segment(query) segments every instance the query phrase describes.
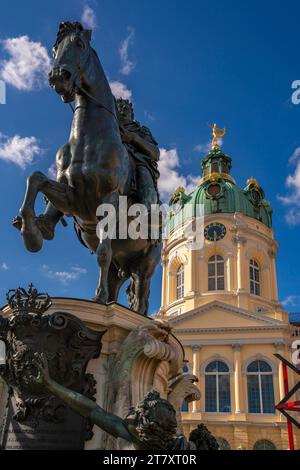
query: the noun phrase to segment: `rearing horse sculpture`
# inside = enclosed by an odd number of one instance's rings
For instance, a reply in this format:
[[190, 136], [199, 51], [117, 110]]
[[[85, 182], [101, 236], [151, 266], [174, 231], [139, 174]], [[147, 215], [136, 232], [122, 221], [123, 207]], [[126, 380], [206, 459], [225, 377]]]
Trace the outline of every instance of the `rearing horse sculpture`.
[[[25, 245], [29, 251], [36, 252], [42, 248], [43, 240], [53, 238], [56, 225], [64, 215], [72, 216], [81, 240], [97, 257], [99, 268], [99, 281], [94, 300], [100, 303], [105, 303], [117, 300], [120, 288], [127, 279], [131, 280], [128, 290], [128, 297], [130, 308], [142, 314], [147, 314], [150, 284], [150, 280], [160, 259], [161, 242], [148, 239], [99, 239], [96, 233], [96, 227], [99, 220], [96, 215], [98, 206], [105, 203], [112, 204], [118, 213], [119, 195], [130, 195], [133, 168], [129, 161], [129, 155], [121, 140], [114, 98], [96, 52], [90, 46], [91, 32], [83, 29], [80, 23], [67, 23], [61, 23], [54, 48], [54, 65], [49, 75], [49, 84], [60, 95], [65, 104], [75, 100], [75, 109], [69, 141], [60, 148], [56, 156], [57, 172], [57, 181], [53, 181], [41, 172], [35, 172], [28, 177], [25, 198], [18, 217], [14, 221], [14, 225], [21, 230]], [[36, 217], [34, 207], [36, 198], [39, 192], [43, 193], [48, 202], [47, 207], [43, 215]]]

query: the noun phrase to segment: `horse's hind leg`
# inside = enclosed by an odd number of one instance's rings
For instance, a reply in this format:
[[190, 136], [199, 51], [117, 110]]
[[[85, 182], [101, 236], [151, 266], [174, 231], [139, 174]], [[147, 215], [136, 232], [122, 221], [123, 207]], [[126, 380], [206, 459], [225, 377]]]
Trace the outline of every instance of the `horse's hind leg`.
[[71, 193], [70, 188], [66, 185], [53, 181], [48, 178], [41, 172], [35, 172], [27, 178], [27, 187], [25, 197], [20, 211], [20, 215], [22, 220], [22, 225], [21, 230], [26, 248], [30, 251], [35, 252], [41, 249], [43, 242], [43, 236], [36, 222], [36, 218], [34, 208], [36, 198], [39, 192], [42, 192], [49, 200], [57, 210], [66, 213], [70, 213]]
[[150, 293], [150, 284], [151, 276], [146, 275], [140, 272], [136, 274], [132, 274], [132, 279], [130, 284], [127, 290], [127, 296], [128, 302], [130, 309], [134, 311], [142, 314], [146, 316], [148, 311], [148, 307], [149, 303], [148, 300]]
[[[106, 218], [97, 214], [99, 222], [97, 229], [97, 234], [99, 238], [99, 243], [96, 252], [99, 269], [99, 280], [94, 299], [97, 303], [106, 304], [109, 298], [108, 279], [108, 275], [112, 259], [112, 250], [111, 243], [114, 227], [109, 227], [106, 232], [100, 223]], [[116, 217], [118, 205], [119, 195], [117, 192], [113, 192], [102, 198], [102, 204], [111, 208], [114, 212], [113, 216], [110, 221], [112, 224], [116, 224]]]
[[156, 267], [160, 260], [161, 245], [153, 245], [147, 254], [143, 258], [139, 258], [137, 266], [131, 268], [132, 280], [128, 290], [128, 300], [131, 309], [145, 315], [147, 315], [149, 303], [148, 301], [150, 293], [150, 286], [151, 278], [154, 273]]
[[120, 289], [127, 278], [121, 274], [120, 272], [113, 263], [111, 263], [108, 274], [108, 302], [117, 302]]

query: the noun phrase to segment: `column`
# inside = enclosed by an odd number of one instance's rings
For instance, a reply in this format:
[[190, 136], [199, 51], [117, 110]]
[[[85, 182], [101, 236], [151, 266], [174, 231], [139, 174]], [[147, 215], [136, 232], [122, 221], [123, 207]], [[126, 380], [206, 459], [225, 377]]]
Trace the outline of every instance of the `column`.
[[196, 260], [198, 267], [197, 266], [198, 272], [200, 274], [198, 277], [198, 284], [197, 291], [198, 289], [201, 295], [206, 292], [208, 291], [208, 280], [207, 263], [205, 263], [205, 258], [202, 252], [200, 251], [196, 256]]
[[167, 305], [168, 301], [168, 287], [169, 289], [168, 282], [167, 272], [168, 266], [168, 261], [162, 254], [162, 265], [163, 269], [162, 278], [162, 308], [163, 308]]
[[[279, 399], [280, 401], [284, 398], [285, 394], [284, 386], [283, 373], [282, 361], [278, 361], [278, 377], [279, 395]], [[286, 356], [285, 351], [285, 346], [283, 342], [276, 342], [278, 343], [274, 343], [275, 352], [280, 354], [284, 357]]]
[[276, 271], [276, 260], [277, 252], [276, 248], [273, 248], [268, 251], [268, 253], [270, 257], [270, 261], [271, 281], [271, 290], [272, 290], [271, 294], [271, 298], [270, 300], [274, 302], [278, 302], [277, 278]]
[[242, 384], [241, 363], [241, 345], [237, 343], [232, 345], [233, 350], [234, 354], [234, 385], [235, 407], [235, 414], [237, 414], [241, 413], [241, 390]]
[[241, 301], [241, 293], [246, 292], [246, 288], [244, 272], [245, 266], [245, 256], [243, 246], [246, 242], [246, 238], [238, 235], [233, 238], [233, 242], [237, 245], [236, 258], [236, 285], [234, 286], [237, 290], [238, 295], [237, 297], [238, 307], [245, 307]]
[[[200, 378], [200, 354], [201, 346], [197, 345], [193, 345], [192, 347], [193, 357], [193, 373], [196, 377]], [[200, 411], [200, 402], [195, 400], [192, 404], [192, 412], [195, 413], [199, 413]]]
[[238, 240], [237, 245], [237, 284], [236, 286], [238, 290], [242, 289], [242, 272], [241, 253], [241, 244]]
[[196, 253], [191, 247], [192, 242], [191, 240], [189, 245], [188, 243], [188, 254], [187, 252], [188, 259], [188, 263], [185, 264], [185, 267], [188, 268], [185, 274], [185, 279], [188, 281], [187, 284], [186, 296], [192, 296], [195, 294], [196, 288], [196, 275], [195, 271], [196, 265], [195, 261]]
[[231, 280], [230, 276], [231, 276], [230, 262], [230, 258], [228, 255], [226, 262], [226, 271], [225, 276], [226, 282], [225, 289], [228, 291], [232, 290], [231, 289]]

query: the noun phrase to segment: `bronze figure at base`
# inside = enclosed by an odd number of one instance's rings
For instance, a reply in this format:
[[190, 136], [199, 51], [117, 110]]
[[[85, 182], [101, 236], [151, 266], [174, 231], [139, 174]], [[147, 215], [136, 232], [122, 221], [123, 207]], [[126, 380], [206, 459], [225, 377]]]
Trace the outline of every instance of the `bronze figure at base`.
[[189, 441], [182, 435], [176, 435], [177, 427], [176, 412], [172, 405], [166, 400], [161, 398], [157, 391], [152, 391], [147, 394], [142, 401], [133, 408], [125, 419], [119, 417], [106, 411], [90, 399], [59, 384], [50, 377], [46, 357], [42, 354], [36, 353], [34, 363], [38, 371], [35, 381], [42, 385], [50, 392], [90, 422], [118, 439], [127, 441], [128, 445], [127, 449], [144, 450], [219, 450], [218, 443], [205, 426], [201, 425], [190, 433]]

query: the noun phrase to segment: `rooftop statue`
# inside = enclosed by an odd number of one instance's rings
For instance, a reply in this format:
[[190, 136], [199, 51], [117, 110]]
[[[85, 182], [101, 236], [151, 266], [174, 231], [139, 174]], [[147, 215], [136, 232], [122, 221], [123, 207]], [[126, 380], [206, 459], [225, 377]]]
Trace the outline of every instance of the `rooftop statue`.
[[216, 123], [215, 123], [210, 126], [212, 130], [213, 138], [211, 146], [211, 149], [216, 149], [220, 148], [219, 139], [221, 139], [226, 133], [226, 128], [224, 128], [222, 129], [217, 127]]
[[124, 444], [127, 449], [146, 450], [218, 450], [219, 446], [216, 440], [203, 424], [192, 431], [188, 440], [181, 434], [177, 436], [177, 423], [175, 410], [169, 401], [162, 399], [157, 391], [150, 391], [135, 408], [131, 409], [127, 417], [123, 419], [106, 411], [90, 399], [59, 384], [50, 378], [47, 360], [43, 354], [36, 353], [34, 363], [37, 369], [37, 374], [34, 380], [60, 399], [72, 409], [87, 419], [91, 423], [96, 425], [119, 440], [121, 446], [124, 450]]
[[[150, 280], [160, 259], [161, 242], [159, 236], [153, 240], [148, 237], [136, 239], [106, 238], [96, 233], [97, 223], [103, 221], [104, 215], [96, 216], [97, 208], [102, 204], [110, 204], [115, 209], [118, 220], [119, 196], [128, 196], [129, 206], [136, 202], [144, 204], [148, 210], [151, 204], [159, 203], [157, 188], [159, 149], [149, 130], [135, 122], [131, 104], [123, 100], [119, 101], [119, 109], [116, 109], [116, 103], [96, 52], [90, 45], [91, 31], [84, 29], [80, 23], [65, 22], [60, 24], [55, 44], [53, 49], [54, 65], [49, 74], [49, 84], [61, 97], [66, 104], [75, 101], [75, 108], [69, 141], [58, 150], [56, 157], [57, 177], [56, 182], [40, 172], [35, 172], [28, 178], [25, 198], [18, 217], [14, 219], [13, 225], [20, 230], [26, 247], [30, 252], [38, 252], [42, 247], [43, 241], [53, 239], [56, 225], [65, 215], [73, 218], [76, 232], [81, 242], [96, 255], [99, 267], [99, 280], [94, 300], [100, 303], [116, 301], [122, 284], [129, 278], [128, 298], [130, 308], [143, 314], [147, 315]], [[47, 202], [45, 213], [37, 217], [34, 208], [38, 193], [43, 194]]]

